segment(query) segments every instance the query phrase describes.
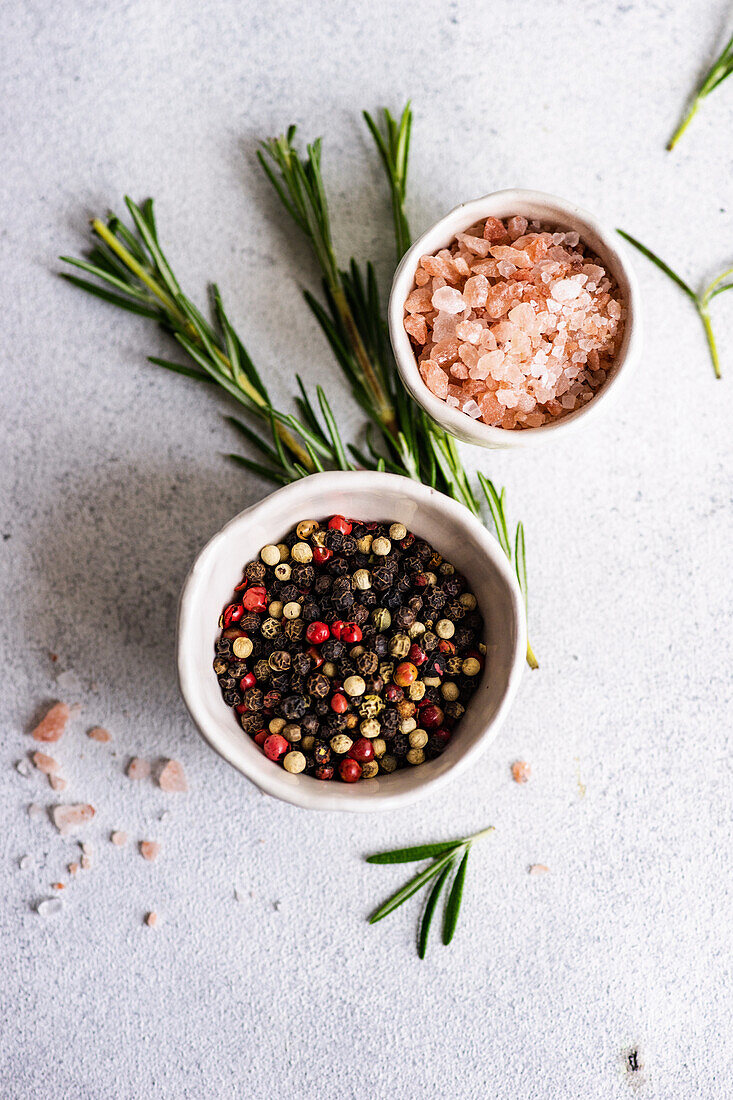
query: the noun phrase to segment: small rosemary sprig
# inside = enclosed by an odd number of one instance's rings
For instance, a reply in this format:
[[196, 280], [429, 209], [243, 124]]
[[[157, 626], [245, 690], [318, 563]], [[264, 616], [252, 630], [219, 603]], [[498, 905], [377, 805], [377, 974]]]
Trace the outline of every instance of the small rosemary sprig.
[[716, 379], [722, 378], [717, 346], [712, 326], [709, 310], [710, 302], [720, 294], [733, 288], [733, 267], [727, 269], [714, 278], [703, 290], [697, 293], [668, 265], [648, 248], [625, 231], [618, 228], [617, 232], [676, 283], [692, 302], [702, 323], [706, 338]]
[[367, 862], [373, 864], [392, 864], [414, 862], [432, 859], [432, 863], [407, 882], [372, 913], [368, 923], [373, 924], [383, 919], [429, 883], [433, 882], [418, 928], [418, 954], [421, 959], [425, 956], [430, 928], [438, 901], [451, 873], [456, 872], [444, 907], [442, 941], [446, 946], [450, 943], [455, 932], [462, 900], [469, 854], [473, 843], [481, 837], [495, 830], [491, 826], [470, 836], [447, 842], [398, 849], [369, 856]]
[[666, 147], [668, 151], [672, 151], [699, 109], [701, 102], [725, 80], [733, 73], [733, 34], [721, 52], [703, 78], [695, 93], [691, 103]]

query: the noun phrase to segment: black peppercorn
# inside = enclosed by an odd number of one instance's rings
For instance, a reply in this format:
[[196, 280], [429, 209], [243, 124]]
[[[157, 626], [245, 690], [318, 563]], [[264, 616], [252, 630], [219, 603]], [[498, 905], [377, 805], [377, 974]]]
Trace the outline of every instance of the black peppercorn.
[[393, 620], [394, 624], [398, 629], [403, 630], [408, 629], [415, 621], [415, 614], [408, 606], [402, 606], [397, 609]]
[[330, 688], [330, 683], [326, 676], [320, 673], [313, 673], [309, 678], [307, 682], [307, 688], [309, 693], [316, 698], [323, 699], [329, 694]]
[[224, 655], [231, 654], [232, 644], [230, 639], [222, 637], [218, 639], [215, 646], [217, 653]]
[[292, 571], [292, 581], [300, 589], [308, 589], [313, 585], [315, 578], [315, 571], [312, 565], [308, 564], [299, 564], [294, 567]]
[[330, 702], [324, 698], [322, 699], [316, 699], [313, 704], [313, 709], [316, 715], [322, 717], [327, 716], [331, 711]]
[[378, 669], [379, 659], [375, 651], [366, 650], [356, 658], [356, 671], [363, 676], [367, 676], [373, 674]]
[[383, 734], [387, 734], [394, 733], [397, 729], [400, 723], [400, 719], [396, 710], [390, 709], [385, 709], [380, 716], [380, 720]]
[[292, 619], [287, 621], [284, 630], [285, 636], [291, 643], [299, 641], [305, 633], [305, 624], [302, 619]]
[[307, 699], [301, 694], [293, 694], [283, 698], [280, 705], [280, 709], [284, 717], [291, 721], [299, 719], [304, 715], [307, 709]]
[[233, 677], [229, 675], [219, 677], [219, 684], [223, 692], [224, 691], [230, 691], [236, 688], [237, 684], [237, 680]]
[[320, 728], [320, 723], [318, 717], [313, 713], [309, 711], [300, 720], [300, 724], [304, 735], [315, 736]]
[[263, 709], [264, 705], [264, 693], [258, 688], [254, 687], [247, 690], [244, 694], [243, 701], [248, 710], [253, 711], [258, 711]]
[[322, 611], [320, 605], [310, 600], [306, 600], [303, 605], [302, 614], [303, 619], [308, 623], [317, 621], [321, 619]]
[[242, 695], [237, 691], [225, 691], [223, 694], [223, 699], [228, 706], [233, 707], [240, 705], [242, 701]]
[[317, 595], [323, 595], [329, 591], [332, 585], [332, 578], [326, 574], [320, 574], [316, 579], [314, 585], [314, 590]]
[[405, 756], [410, 747], [408, 736], [397, 732], [390, 742], [390, 751], [397, 756]]
[[227, 661], [221, 656], [217, 656], [214, 660], [213, 665], [213, 669], [218, 676], [226, 673], [229, 667]]
[[325, 538], [325, 546], [334, 552], [340, 551], [343, 547], [345, 537], [342, 532], [334, 529], [330, 529], [326, 531]]
[[312, 662], [310, 657], [305, 653], [299, 652], [293, 655], [291, 667], [294, 674], [300, 677], [306, 676], [310, 671]]
[[251, 582], [255, 582], [264, 579], [266, 572], [266, 566], [260, 561], [252, 561], [245, 566], [244, 575]]
[[321, 742], [314, 745], [313, 754], [316, 764], [325, 764], [329, 762], [331, 757], [331, 751], [329, 746]]
[[261, 716], [257, 713], [245, 712], [240, 717], [240, 723], [244, 731], [253, 735], [259, 730], [262, 724]]
[[330, 638], [320, 648], [321, 655], [328, 661], [336, 661], [344, 654], [344, 646], [337, 638]]
[[271, 672], [267, 661], [263, 660], [258, 660], [254, 666], [253, 671], [255, 676], [258, 681], [261, 681], [269, 679]]

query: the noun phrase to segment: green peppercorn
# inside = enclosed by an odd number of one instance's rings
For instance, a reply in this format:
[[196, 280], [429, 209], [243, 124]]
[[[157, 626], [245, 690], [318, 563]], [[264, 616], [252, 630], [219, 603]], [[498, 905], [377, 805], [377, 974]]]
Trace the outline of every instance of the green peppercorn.
[[393, 636], [389, 644], [389, 651], [392, 656], [400, 658], [406, 656], [409, 652], [411, 643], [407, 634], [399, 633]]
[[409, 764], [415, 766], [423, 763], [425, 759], [425, 754], [422, 748], [411, 748], [406, 754], [406, 759]]
[[408, 738], [411, 749], [422, 749], [427, 745], [429, 738], [427, 732], [422, 729], [417, 728], [408, 734]]
[[380, 758], [379, 765], [382, 771], [386, 773], [394, 772], [397, 767], [397, 761], [395, 757], [391, 755], [385, 754]]
[[362, 763], [362, 779], [370, 779], [375, 777], [379, 771], [379, 765], [376, 760], [373, 760]]
[[372, 613], [372, 621], [378, 632], [385, 632], [390, 628], [392, 619], [390, 611], [386, 608], [381, 607], [375, 609]]

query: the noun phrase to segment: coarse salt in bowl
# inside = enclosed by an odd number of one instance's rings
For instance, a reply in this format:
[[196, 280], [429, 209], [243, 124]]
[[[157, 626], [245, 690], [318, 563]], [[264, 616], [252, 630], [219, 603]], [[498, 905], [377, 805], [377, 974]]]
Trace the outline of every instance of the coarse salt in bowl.
[[[179, 682], [184, 701], [202, 736], [216, 751], [266, 793], [305, 808], [367, 812], [402, 807], [434, 791], [469, 767], [495, 737], [516, 693], [525, 666], [526, 628], [523, 602], [515, 575], [497, 541], [468, 509], [434, 489], [401, 476], [367, 471], [317, 473], [285, 487], [231, 520], [200, 552], [183, 587], [179, 608], [177, 648]], [[257, 557], [262, 546], [279, 541], [300, 519], [319, 519], [336, 514], [350, 515], [366, 522], [380, 520], [399, 522], [429, 542], [467, 577], [484, 619], [487, 656], [480, 683], [445, 750], [437, 759], [353, 784], [320, 781], [306, 774], [291, 774], [268, 759], [237, 722], [235, 713], [224, 701], [212, 665], [221, 612], [248, 561]]]
[[[457, 207], [423, 234], [406, 253], [395, 274], [389, 304], [389, 325], [391, 341], [400, 375], [407, 389], [428, 414], [449, 433], [466, 442], [490, 448], [508, 448], [532, 445], [569, 432], [610, 406], [610, 398], [618, 393], [622, 377], [627, 379], [640, 354], [641, 338], [639, 290], [633, 270], [618, 248], [615, 234], [602, 226], [588, 213], [560, 199], [540, 192], [510, 189], [484, 196]], [[473, 416], [433, 393], [422, 377], [414, 345], [405, 329], [405, 303], [417, 288], [415, 279], [422, 256], [432, 256], [455, 243], [467, 230], [489, 218], [507, 220], [514, 217], [540, 223], [543, 230], [577, 235], [580, 242], [598, 259], [617, 286], [620, 297], [623, 329], [604, 381], [587, 403], [552, 420], [533, 426], [507, 428], [485, 423], [479, 416], [479, 408], [470, 406]], [[449, 284], [434, 289], [441, 318], [451, 318], [451, 311], [463, 311], [465, 301], [460, 292]], [[557, 280], [557, 299], [563, 298], [565, 280]]]

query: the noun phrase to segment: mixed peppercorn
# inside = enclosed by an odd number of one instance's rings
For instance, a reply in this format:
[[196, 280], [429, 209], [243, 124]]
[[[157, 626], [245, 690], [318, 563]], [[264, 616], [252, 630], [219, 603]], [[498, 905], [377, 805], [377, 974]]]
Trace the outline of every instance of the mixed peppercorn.
[[465, 578], [425, 541], [416, 537], [401, 523], [364, 523], [335, 515], [323, 524], [313, 520], [302, 520], [280, 543], [263, 546], [258, 559], [248, 563], [231, 603], [222, 612], [214, 666], [226, 704], [235, 709], [244, 730], [267, 756], [290, 772], [352, 783], [437, 757], [443, 751], [478, 684], [485, 659], [482, 618]]

